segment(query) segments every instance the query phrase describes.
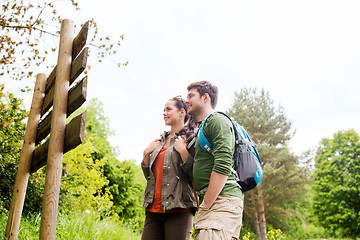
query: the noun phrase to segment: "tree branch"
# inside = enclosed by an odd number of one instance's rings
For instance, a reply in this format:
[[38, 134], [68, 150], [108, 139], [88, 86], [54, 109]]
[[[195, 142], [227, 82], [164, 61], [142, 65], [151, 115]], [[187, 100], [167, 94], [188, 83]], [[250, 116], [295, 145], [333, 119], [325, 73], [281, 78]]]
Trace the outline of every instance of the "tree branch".
[[[283, 180], [274, 186], [272, 189], [273, 190], [277, 188], [283, 184], [290, 179], [294, 177], [300, 173], [304, 170], [306, 169], [303, 167], [301, 167], [300, 170], [291, 175], [287, 177]], [[311, 160], [312, 159], [308, 159], [305, 163], [306, 164], [308, 164]]]
[[303, 170], [304, 169], [300, 169], [299, 171], [287, 177], [283, 180], [274, 186], [272, 189], [273, 190], [277, 188], [286, 182], [290, 179], [294, 177], [298, 174], [302, 172]]
[[61, 37], [60, 36], [54, 33], [49, 32], [42, 29], [37, 28], [33, 28], [33, 29], [41, 32], [44, 33], [57, 37]]

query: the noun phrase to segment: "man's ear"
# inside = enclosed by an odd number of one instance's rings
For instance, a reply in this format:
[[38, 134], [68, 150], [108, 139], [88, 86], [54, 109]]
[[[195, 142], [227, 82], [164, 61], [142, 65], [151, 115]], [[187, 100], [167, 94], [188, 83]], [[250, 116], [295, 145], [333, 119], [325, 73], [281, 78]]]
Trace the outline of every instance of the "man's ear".
[[203, 95], [204, 99], [205, 102], [211, 101], [211, 98], [209, 94], [207, 93], [206, 93]]

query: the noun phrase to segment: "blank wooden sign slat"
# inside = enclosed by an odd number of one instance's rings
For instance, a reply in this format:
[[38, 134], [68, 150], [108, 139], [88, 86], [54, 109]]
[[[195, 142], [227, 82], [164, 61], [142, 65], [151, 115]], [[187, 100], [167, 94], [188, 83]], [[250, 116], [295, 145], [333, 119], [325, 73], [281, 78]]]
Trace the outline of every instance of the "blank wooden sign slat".
[[54, 88], [51, 88], [47, 94], [46, 93], [45, 97], [41, 113], [42, 116], [51, 108], [53, 104], [54, 92]]
[[[66, 131], [64, 143], [64, 153], [65, 153], [75, 148], [84, 141], [85, 131], [86, 115], [86, 111], [85, 111], [72, 120], [66, 127]], [[73, 122], [72, 124], [70, 123]]]
[[[67, 116], [69, 116], [77, 109], [86, 101], [87, 91], [87, 77], [84, 77], [76, 86], [69, 90], [68, 100], [67, 111]], [[38, 129], [38, 131], [36, 139], [36, 145], [40, 143], [45, 137], [49, 135], [51, 126], [52, 111], [40, 122]]]
[[80, 52], [83, 47], [85, 46], [87, 39], [88, 32], [89, 26], [89, 21], [87, 21], [82, 28], [78, 34], [75, 38], [73, 42], [72, 54], [72, 58], [75, 59]]
[[[86, 111], [69, 121], [71, 122], [66, 125], [65, 133], [64, 146], [64, 153], [65, 153], [75, 148], [84, 141], [85, 131], [86, 115]], [[47, 141], [35, 149], [31, 166], [31, 173], [35, 172], [42, 167], [46, 165], [48, 149], [49, 145], [49, 139]]]
[[74, 88], [70, 89], [69, 93], [67, 111], [67, 116], [69, 116], [77, 109], [86, 101], [87, 93], [87, 76], [85, 76]]
[[86, 67], [88, 55], [88, 47], [87, 47], [83, 49], [83, 50], [77, 58], [73, 61], [71, 65], [70, 84], [71, 85], [76, 79], [84, 70]]
[[[82, 28], [76, 37], [73, 41], [72, 52], [72, 61], [74, 60], [84, 47], [86, 44], [88, 33], [89, 25], [89, 21], [87, 21]], [[56, 66], [55, 66], [48, 78], [46, 87], [45, 92], [47, 94], [53, 86], [55, 82], [56, 74]], [[77, 76], [73, 79], [75, 80]]]
[[[71, 85], [81, 73], [85, 70], [87, 62], [88, 54], [88, 48], [85, 48], [77, 58], [72, 62], [71, 67], [70, 82], [69, 84]], [[46, 94], [42, 110], [42, 116], [52, 107], [53, 103], [54, 92], [53, 87], [52, 87], [51, 87]], [[50, 80], [51, 81], [55, 80], [55, 77], [50, 79], [50, 76], [48, 79], [48, 85]], [[52, 84], [52, 86], [54, 85], [52, 82], [50, 85]], [[56, 70], [56, 67], [53, 69]]]
[[46, 141], [46, 142], [42, 144], [34, 150], [33, 158], [30, 170], [30, 173], [36, 172], [37, 170], [46, 165], [47, 156], [48, 152], [49, 144], [49, 140]]
[[48, 136], [50, 132], [51, 124], [52, 112], [50, 112], [40, 123], [38, 128], [38, 132], [36, 138], [36, 145], [38, 145], [44, 138]]
[[47, 82], [45, 92], [45, 94], [47, 94], [53, 86], [55, 82], [56, 72], [56, 65], [49, 76], [48, 75]]

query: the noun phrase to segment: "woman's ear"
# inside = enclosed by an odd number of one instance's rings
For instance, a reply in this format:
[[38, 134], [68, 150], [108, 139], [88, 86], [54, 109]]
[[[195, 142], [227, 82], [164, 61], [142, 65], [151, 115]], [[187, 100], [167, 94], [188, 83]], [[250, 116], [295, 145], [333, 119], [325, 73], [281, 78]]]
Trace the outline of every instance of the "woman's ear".
[[180, 111], [182, 116], [185, 116], [186, 114], [185, 108], [184, 110], [183, 107]]

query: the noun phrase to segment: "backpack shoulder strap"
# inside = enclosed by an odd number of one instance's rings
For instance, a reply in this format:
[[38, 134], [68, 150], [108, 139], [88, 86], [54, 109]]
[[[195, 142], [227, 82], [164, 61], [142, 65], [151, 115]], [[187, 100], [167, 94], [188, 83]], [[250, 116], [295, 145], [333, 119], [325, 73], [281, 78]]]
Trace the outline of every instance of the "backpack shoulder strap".
[[210, 143], [206, 138], [203, 131], [204, 127], [205, 124], [207, 120], [212, 114], [209, 114], [204, 120], [201, 124], [199, 128], [198, 135], [198, 141], [200, 145], [203, 150], [211, 153], [212, 151], [212, 147]]
[[[198, 141], [200, 145], [203, 150], [211, 153], [212, 151], [212, 146], [208, 140], [206, 138], [203, 131], [204, 127], [205, 124], [207, 120], [213, 113], [211, 113], [206, 117], [200, 126], [198, 136]], [[225, 116], [232, 122], [231, 118], [226, 114], [222, 112], [218, 111], [214, 112], [215, 113], [219, 113]]]

